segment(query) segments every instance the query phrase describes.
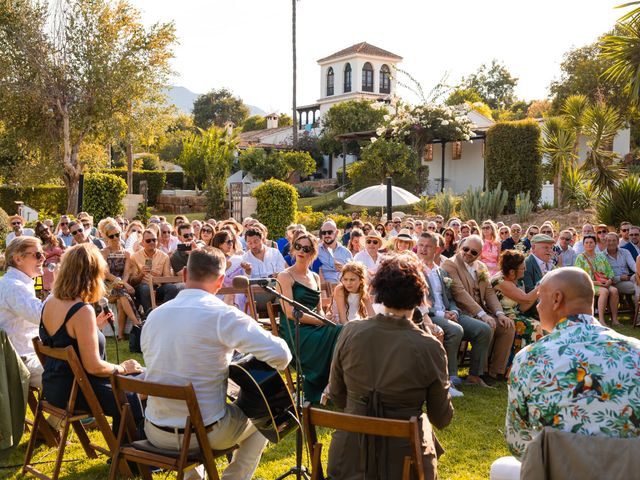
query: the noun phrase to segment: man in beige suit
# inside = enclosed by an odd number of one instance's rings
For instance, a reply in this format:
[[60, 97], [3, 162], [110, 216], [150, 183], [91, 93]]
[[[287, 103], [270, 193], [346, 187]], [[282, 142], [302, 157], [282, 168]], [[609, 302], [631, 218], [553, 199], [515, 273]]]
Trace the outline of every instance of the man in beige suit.
[[476, 235], [471, 235], [464, 240], [455, 256], [445, 262], [442, 267], [452, 279], [451, 291], [456, 303], [462, 312], [489, 325], [493, 331], [493, 344], [490, 353], [488, 372], [479, 378], [470, 374], [467, 380], [470, 383], [478, 383], [483, 381], [491, 385], [499, 378], [504, 378], [505, 371], [515, 334], [514, 322], [503, 313], [502, 307], [490, 282], [487, 267], [477, 259], [482, 251], [483, 244], [481, 238]]

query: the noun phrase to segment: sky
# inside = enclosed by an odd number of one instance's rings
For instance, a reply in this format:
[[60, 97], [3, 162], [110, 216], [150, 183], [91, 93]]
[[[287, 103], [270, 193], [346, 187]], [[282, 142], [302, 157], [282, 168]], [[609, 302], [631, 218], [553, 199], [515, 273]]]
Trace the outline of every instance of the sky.
[[[527, 100], [547, 98], [549, 83], [560, 76], [560, 64], [565, 53], [572, 48], [591, 43], [611, 28], [624, 11], [613, 7], [626, 2], [622, 0], [488, 0], [481, 2], [466, 0], [297, 0], [297, 106], [314, 103], [320, 96], [320, 70], [317, 60], [349, 46], [364, 41], [402, 56], [404, 60], [398, 66], [412, 75], [427, 92], [447, 74], [449, 85], [456, 85], [463, 76], [475, 72], [480, 65], [497, 59], [505, 64], [513, 76], [519, 79], [516, 91], [517, 97]], [[228, 87], [246, 103], [271, 111], [290, 113], [292, 93], [291, 0], [130, 0], [141, 11], [144, 24], [174, 21], [179, 40], [172, 65], [176, 73], [171, 84], [183, 86], [197, 93], [204, 93], [215, 88]], [[411, 100], [411, 94], [398, 90], [399, 94]]]

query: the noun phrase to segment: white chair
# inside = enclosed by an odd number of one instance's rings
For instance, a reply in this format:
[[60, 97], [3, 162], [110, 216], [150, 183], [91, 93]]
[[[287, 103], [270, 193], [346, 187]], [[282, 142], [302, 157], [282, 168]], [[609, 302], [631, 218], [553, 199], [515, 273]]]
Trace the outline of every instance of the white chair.
[[499, 458], [492, 463], [490, 470], [490, 480], [519, 480], [520, 478], [521, 462], [511, 455]]

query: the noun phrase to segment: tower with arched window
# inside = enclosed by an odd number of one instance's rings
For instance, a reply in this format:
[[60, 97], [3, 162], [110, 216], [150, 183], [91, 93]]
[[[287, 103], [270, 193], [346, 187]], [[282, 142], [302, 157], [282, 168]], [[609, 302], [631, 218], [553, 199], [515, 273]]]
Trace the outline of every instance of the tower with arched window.
[[347, 100], [362, 99], [383, 100], [394, 93], [396, 83], [393, 72], [393, 66], [402, 61], [402, 57], [365, 42], [361, 42], [319, 60], [318, 63], [321, 68], [321, 95], [317, 102], [321, 115], [334, 104]]

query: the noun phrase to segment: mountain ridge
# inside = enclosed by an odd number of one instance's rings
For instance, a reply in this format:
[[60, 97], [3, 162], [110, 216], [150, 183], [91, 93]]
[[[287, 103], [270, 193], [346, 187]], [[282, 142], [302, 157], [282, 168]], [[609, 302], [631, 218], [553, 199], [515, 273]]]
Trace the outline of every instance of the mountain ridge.
[[[181, 112], [189, 115], [192, 113], [193, 103], [200, 94], [193, 92], [187, 88], [182, 86], [171, 86], [166, 92], [168, 99], [168, 104], [173, 105]], [[250, 115], [259, 115], [264, 116], [268, 113], [256, 106], [245, 104], [250, 109]]]

